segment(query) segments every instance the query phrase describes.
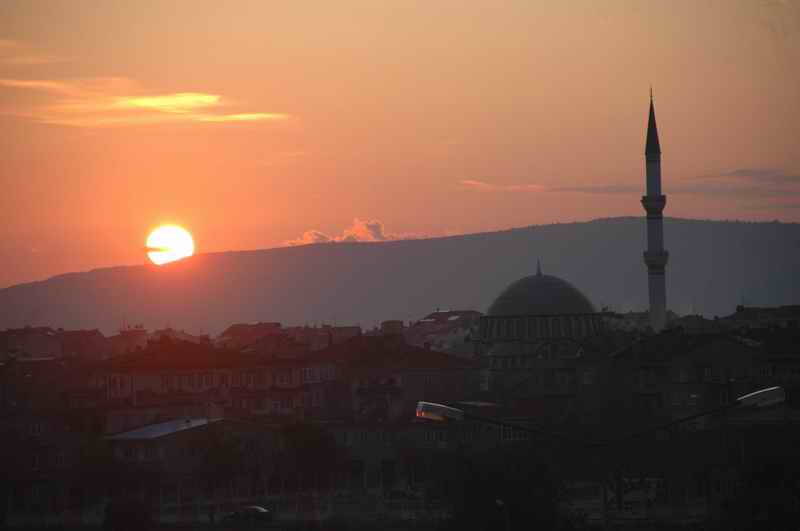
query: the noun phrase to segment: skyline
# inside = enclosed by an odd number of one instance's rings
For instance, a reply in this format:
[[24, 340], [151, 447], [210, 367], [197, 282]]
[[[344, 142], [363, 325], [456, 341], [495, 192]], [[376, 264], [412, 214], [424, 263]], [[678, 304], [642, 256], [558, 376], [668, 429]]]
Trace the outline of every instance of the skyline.
[[800, 60], [800, 8], [793, 2], [632, 3], [619, 1], [600, 6], [578, 1], [565, 6], [516, 3], [499, 8], [475, 3], [380, 7], [352, 1], [344, 7], [270, 6], [246, 1], [227, 11], [213, 2], [123, 5], [7, 2], [0, 9], [0, 122], [5, 129], [7, 160], [0, 172], [4, 193], [0, 287], [77, 270], [146, 262], [143, 243], [150, 230], [163, 223], [179, 223], [194, 234], [199, 253], [263, 248], [328, 239], [375, 240], [446, 235], [619, 216], [642, 216], [639, 200], [644, 191], [644, 138], [650, 85], [654, 86], [670, 217], [800, 222], [800, 159], [795, 146], [800, 134], [800, 75], [788, 67]]

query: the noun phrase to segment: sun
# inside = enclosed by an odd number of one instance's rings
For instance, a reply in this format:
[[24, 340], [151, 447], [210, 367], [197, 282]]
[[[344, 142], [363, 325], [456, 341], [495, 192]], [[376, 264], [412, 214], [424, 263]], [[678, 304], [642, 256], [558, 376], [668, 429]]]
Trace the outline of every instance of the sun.
[[194, 251], [194, 242], [190, 233], [185, 229], [176, 225], [162, 225], [152, 231], [149, 235], [146, 241], [146, 246], [148, 251], [147, 256], [155, 265], [161, 265], [188, 257], [193, 255]]

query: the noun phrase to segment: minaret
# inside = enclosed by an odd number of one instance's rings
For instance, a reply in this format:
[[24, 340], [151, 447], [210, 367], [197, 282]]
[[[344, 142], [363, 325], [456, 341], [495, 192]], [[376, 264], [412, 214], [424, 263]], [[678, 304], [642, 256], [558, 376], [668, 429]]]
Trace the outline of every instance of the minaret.
[[648, 270], [649, 306], [650, 322], [653, 330], [657, 332], [663, 330], [666, 324], [666, 300], [665, 269], [668, 259], [668, 252], [664, 250], [663, 235], [663, 218], [662, 213], [666, 203], [666, 196], [661, 193], [661, 153], [656, 123], [652, 92], [651, 88], [649, 115], [645, 152], [646, 170], [646, 194], [641, 201], [646, 212], [647, 228], [647, 249], [644, 253], [644, 261]]

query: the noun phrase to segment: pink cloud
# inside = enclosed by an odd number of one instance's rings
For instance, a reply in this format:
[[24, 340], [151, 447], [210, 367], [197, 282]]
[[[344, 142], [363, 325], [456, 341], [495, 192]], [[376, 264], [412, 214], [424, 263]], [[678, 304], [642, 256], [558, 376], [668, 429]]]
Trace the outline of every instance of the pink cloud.
[[410, 239], [420, 237], [419, 235], [401, 234], [395, 234], [387, 232], [383, 223], [378, 220], [363, 220], [356, 218], [350, 227], [346, 228], [340, 235], [329, 235], [318, 230], [309, 230], [304, 232], [303, 235], [296, 239], [288, 241], [286, 245], [302, 245], [324, 243], [347, 242], [373, 242], [403, 239]]
[[134, 81], [126, 78], [94, 78], [63, 80], [41, 80], [0, 79], [0, 88], [37, 92], [45, 96], [44, 102], [20, 108], [6, 109], [2, 112], [44, 123], [85, 127], [92, 127], [159, 124], [164, 123], [187, 123], [258, 122], [288, 119], [287, 114], [244, 111], [237, 109], [233, 112], [226, 112], [235, 106], [220, 95], [201, 92], [184, 92], [155, 94], [144, 90]]

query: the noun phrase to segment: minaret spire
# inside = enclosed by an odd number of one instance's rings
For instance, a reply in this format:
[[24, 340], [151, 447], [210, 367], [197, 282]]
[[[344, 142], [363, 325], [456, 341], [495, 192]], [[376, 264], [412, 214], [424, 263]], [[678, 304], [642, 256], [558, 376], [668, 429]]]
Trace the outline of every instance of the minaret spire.
[[653, 156], [660, 155], [661, 153], [657, 127], [652, 92], [652, 87], [651, 89], [651, 93], [649, 114], [646, 140], [645, 153], [646, 156]]
[[654, 331], [658, 332], [666, 326], [666, 303], [665, 270], [668, 259], [668, 252], [664, 250], [663, 239], [663, 210], [666, 204], [666, 196], [661, 193], [661, 152], [657, 129], [652, 90], [652, 85], [650, 91], [650, 103], [645, 150], [646, 172], [646, 194], [642, 198], [641, 202], [647, 214], [647, 249], [644, 253], [644, 260], [648, 270], [648, 285], [651, 325]]

